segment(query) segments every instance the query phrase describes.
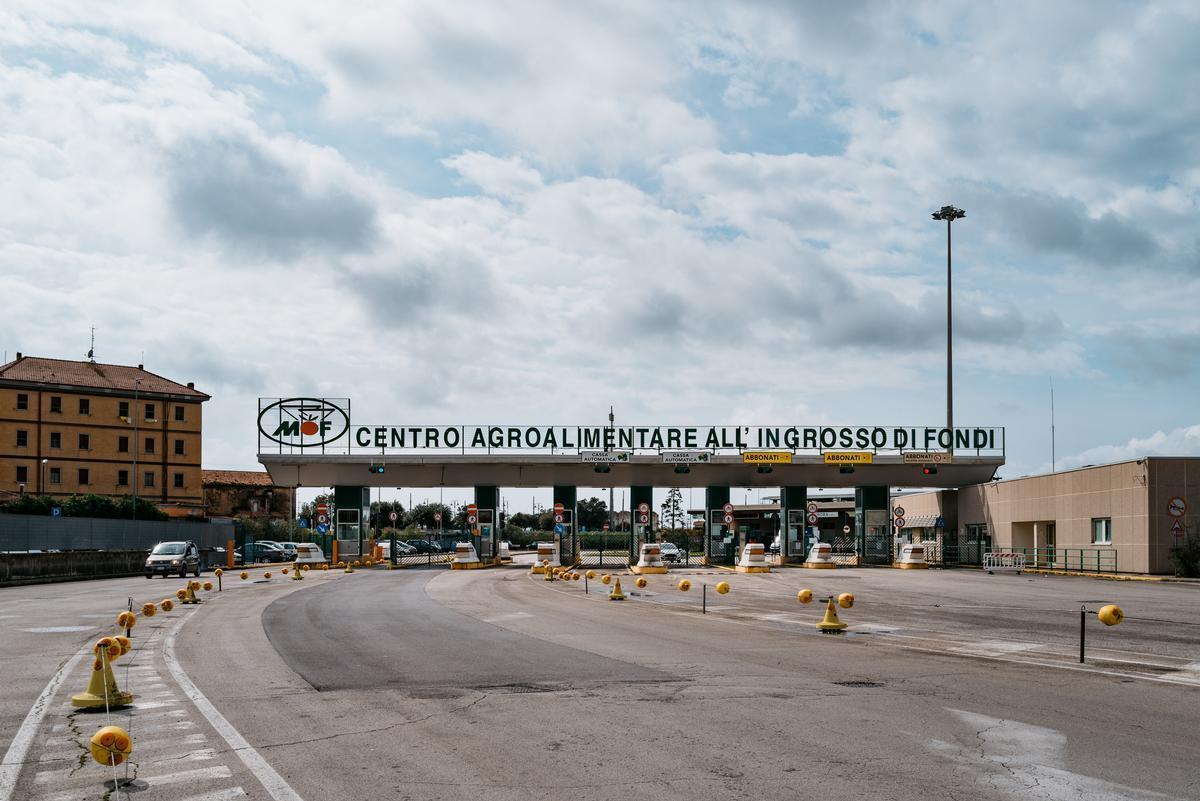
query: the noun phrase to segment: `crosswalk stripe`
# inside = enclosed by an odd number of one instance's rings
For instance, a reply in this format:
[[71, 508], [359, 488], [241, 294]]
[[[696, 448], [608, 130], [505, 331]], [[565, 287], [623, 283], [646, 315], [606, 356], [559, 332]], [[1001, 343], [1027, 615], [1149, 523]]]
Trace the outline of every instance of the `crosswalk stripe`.
[[246, 797], [245, 791], [240, 787], [234, 787], [225, 789], [191, 796], [176, 800], [179, 801], [231, 801]]

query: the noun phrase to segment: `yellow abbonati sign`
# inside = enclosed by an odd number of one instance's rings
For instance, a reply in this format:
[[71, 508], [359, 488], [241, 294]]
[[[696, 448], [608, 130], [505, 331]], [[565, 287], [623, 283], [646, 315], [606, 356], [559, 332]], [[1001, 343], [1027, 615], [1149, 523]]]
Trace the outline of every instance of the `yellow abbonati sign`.
[[873, 463], [873, 453], [868, 451], [838, 451], [834, 452], [825, 452], [823, 455], [825, 464], [869, 464]]
[[743, 464], [791, 464], [793, 461], [793, 453], [785, 451], [752, 451], [743, 453]]

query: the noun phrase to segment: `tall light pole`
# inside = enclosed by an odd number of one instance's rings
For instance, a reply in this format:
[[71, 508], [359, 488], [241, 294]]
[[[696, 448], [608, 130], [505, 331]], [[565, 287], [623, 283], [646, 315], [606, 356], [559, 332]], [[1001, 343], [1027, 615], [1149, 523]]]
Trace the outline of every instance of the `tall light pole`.
[[947, 227], [947, 425], [949, 436], [949, 446], [947, 450], [952, 452], [954, 448], [953, 405], [952, 337], [952, 237], [951, 233], [953, 220], [965, 218], [965, 211], [948, 205], [932, 213], [932, 219], [937, 220], [945, 220]]
[[48, 496], [49, 494], [46, 483], [46, 473], [48, 461], [47, 457], [41, 460], [41, 478], [42, 496]]
[[[609, 529], [610, 533], [615, 532], [615, 527], [614, 490], [614, 486], [610, 481], [609, 521]], [[610, 404], [610, 411], [608, 417], [610, 430], [613, 429], [615, 418], [613, 408]], [[613, 437], [615, 442], [615, 430]]]

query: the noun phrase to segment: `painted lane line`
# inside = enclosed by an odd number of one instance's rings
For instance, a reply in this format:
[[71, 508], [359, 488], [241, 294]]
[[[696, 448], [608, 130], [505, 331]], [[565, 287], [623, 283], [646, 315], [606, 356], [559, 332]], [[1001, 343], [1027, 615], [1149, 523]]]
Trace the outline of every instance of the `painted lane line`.
[[230, 778], [233, 772], [227, 765], [215, 766], [188, 770], [158, 775], [139, 774], [138, 778], [143, 779], [154, 788], [162, 785], [204, 779]]
[[245, 791], [240, 787], [234, 787], [222, 790], [190, 796], [176, 801], [232, 801], [246, 797]]
[[290, 786], [229, 722], [194, 684], [184, 671], [175, 654], [176, 635], [189, 616], [184, 616], [172, 625], [163, 644], [163, 657], [169, 671], [188, 698], [241, 759], [248, 769], [276, 801], [304, 801]]
[[93, 625], [86, 625], [82, 626], [58, 626], [31, 628], [20, 629], [19, 631], [26, 633], [40, 634], [69, 633], [88, 631], [96, 630], [97, 626]]
[[85, 656], [90, 656], [92, 645], [89, 643], [60, 667], [40, 694], [22, 723], [18, 728], [0, 764], [0, 801], [10, 801], [24, 761], [34, 737], [49, 709], [49, 701], [62, 684], [66, 677]]
[[208, 748], [191, 751], [162, 755], [147, 759], [143, 757], [139, 762], [139, 766], [148, 766], [210, 760], [216, 757], [215, 749]]

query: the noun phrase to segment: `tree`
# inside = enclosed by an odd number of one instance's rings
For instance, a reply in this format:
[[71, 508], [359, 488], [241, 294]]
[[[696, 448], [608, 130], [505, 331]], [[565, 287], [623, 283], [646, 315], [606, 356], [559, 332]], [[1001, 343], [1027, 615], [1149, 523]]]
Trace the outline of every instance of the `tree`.
[[[377, 501], [370, 504], [370, 515], [375, 527], [381, 528], [396, 526], [405, 520], [405, 509], [399, 501]], [[391, 512], [397, 513], [397, 520], [394, 524], [390, 519]]]
[[661, 521], [663, 525], [673, 529], [681, 526], [686, 516], [683, 506], [681, 489], [677, 488], [671, 488], [668, 493], [666, 499], [661, 506]]
[[608, 510], [606, 502], [596, 497], [577, 502], [579, 530], [601, 530], [604, 524], [608, 522]]
[[[436, 529], [440, 527], [444, 529], [449, 529], [453, 527], [453, 514], [448, 506], [440, 503], [423, 503], [413, 507], [404, 518], [405, 526], [418, 526], [429, 529]], [[435, 519], [435, 514], [441, 512], [441, 524]]]
[[538, 520], [536, 516], [528, 513], [519, 512], [511, 515], [508, 520], [509, 525], [524, 529], [536, 529], [538, 525]]

